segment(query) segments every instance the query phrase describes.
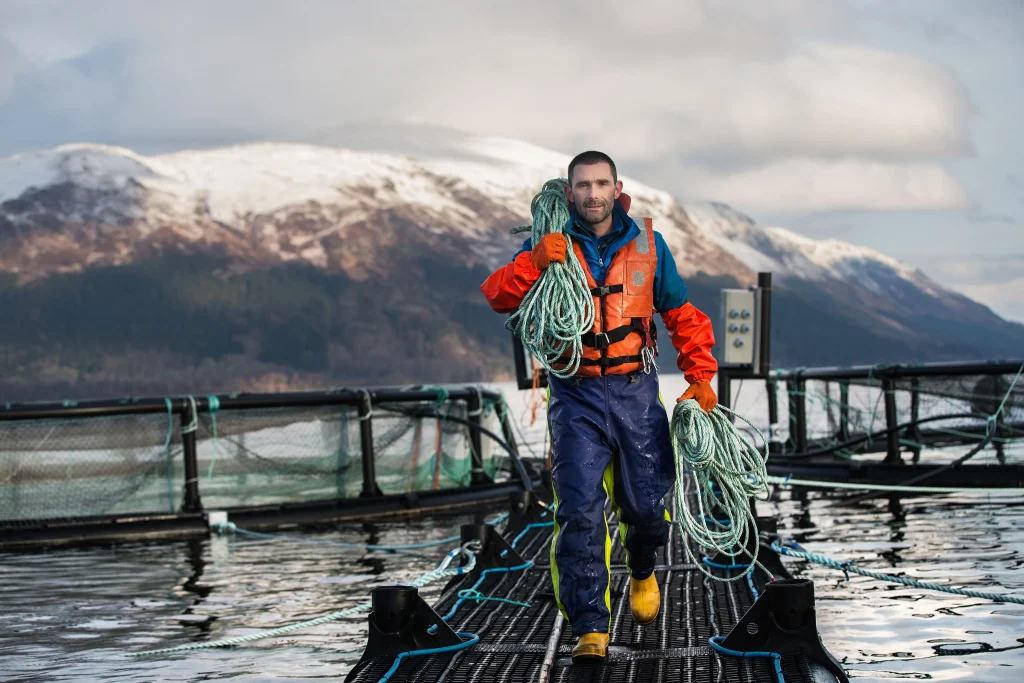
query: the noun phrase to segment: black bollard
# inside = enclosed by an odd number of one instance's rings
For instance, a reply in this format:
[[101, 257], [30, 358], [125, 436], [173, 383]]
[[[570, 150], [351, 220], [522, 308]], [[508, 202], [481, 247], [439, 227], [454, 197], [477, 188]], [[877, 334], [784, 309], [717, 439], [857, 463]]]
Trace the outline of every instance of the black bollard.
[[345, 678], [345, 683], [353, 682], [360, 672], [376, 659], [381, 658], [393, 659], [402, 652], [453, 646], [461, 644], [462, 640], [450, 627], [420, 596], [417, 588], [408, 586], [381, 586], [371, 589], [371, 600], [372, 608], [368, 618], [369, 625], [367, 645], [359, 661]]
[[504, 536], [513, 539], [530, 524], [549, 522], [553, 521], [553, 517], [535, 493], [517, 490], [510, 494], [509, 503], [509, 517], [505, 527]]
[[813, 585], [811, 581], [802, 579], [776, 581], [767, 584], [757, 600], [734, 627], [721, 644], [725, 648], [740, 652], [772, 652], [780, 655], [793, 654], [802, 654], [810, 661], [821, 665], [843, 683], [848, 683], [848, 679], [842, 668], [832, 655], [824, 648], [816, 627]]
[[[480, 548], [476, 553], [476, 562], [474, 569], [470, 572], [468, 582], [473, 583], [485, 569], [506, 568], [520, 566], [526, 563], [525, 559], [496, 531], [493, 525], [487, 524], [463, 524], [460, 529], [461, 542], [465, 544], [475, 540], [480, 540]], [[462, 563], [464, 565], [468, 562], [464, 559]]]

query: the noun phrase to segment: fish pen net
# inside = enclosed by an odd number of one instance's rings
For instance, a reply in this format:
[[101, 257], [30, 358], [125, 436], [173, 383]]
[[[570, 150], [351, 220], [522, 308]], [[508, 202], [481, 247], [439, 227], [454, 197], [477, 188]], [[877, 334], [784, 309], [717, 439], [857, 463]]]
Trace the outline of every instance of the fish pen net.
[[949, 375], [845, 379], [840, 380], [803, 377], [779, 382], [778, 399], [783, 444], [782, 453], [826, 449], [839, 457], [850, 457], [858, 453], [885, 450], [888, 431], [895, 427], [899, 446], [916, 454], [925, 449], [961, 444], [979, 443], [991, 435], [987, 446], [1001, 456], [1007, 444], [1024, 436], [1024, 378], [1014, 373]]
[[179, 417], [169, 411], [165, 414], [123, 415], [73, 419], [61, 418], [6, 421], [0, 423], [0, 520], [50, 519], [113, 514], [174, 512], [181, 504], [182, 450]]
[[[360, 417], [357, 406], [341, 405], [276, 408], [216, 409], [215, 404], [197, 411], [197, 418], [183, 425], [179, 412], [0, 421], [0, 520], [48, 520], [113, 515], [175, 513], [182, 509], [185, 478], [183, 433], [194, 432], [198, 487], [205, 509], [329, 500], [359, 496], [363, 485]], [[423, 402], [437, 414], [421, 417], [407, 414], [420, 403], [405, 402], [394, 411], [384, 404], [374, 405], [370, 416], [377, 487], [386, 495], [470, 486], [473, 463], [465, 400]], [[482, 470], [494, 480], [510, 469], [506, 452], [485, 435], [480, 441]], [[479, 415], [481, 427], [498, 435], [503, 434], [495, 400], [484, 397]]]
[[[197, 435], [197, 456], [200, 488], [205, 507], [229, 507], [354, 497], [362, 490], [360, 419], [357, 407], [341, 405], [311, 409], [305, 408], [221, 410], [200, 414]], [[440, 409], [441, 417], [410, 417], [375, 405], [371, 415], [376, 482], [384, 495], [469, 486], [472, 467], [469, 427], [448, 417], [467, 419], [467, 409], [464, 402], [453, 401]], [[488, 438], [482, 444], [484, 470], [493, 477], [501, 465]], [[500, 434], [501, 429], [494, 411], [485, 408], [481, 421], [484, 428]]]

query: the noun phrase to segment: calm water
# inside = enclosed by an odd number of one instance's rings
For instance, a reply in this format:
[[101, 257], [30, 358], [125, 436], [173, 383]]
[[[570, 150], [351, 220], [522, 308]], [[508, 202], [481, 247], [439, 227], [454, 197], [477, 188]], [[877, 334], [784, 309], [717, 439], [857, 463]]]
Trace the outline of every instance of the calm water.
[[[229, 538], [187, 542], [113, 545], [108, 547], [0, 555], [0, 678], [5, 681], [158, 680], [309, 681], [343, 677], [359, 656], [365, 641], [365, 615], [226, 650], [210, 650], [144, 659], [127, 658], [124, 653], [246, 634], [316, 617], [366, 601], [373, 585], [409, 582], [435, 566], [443, 553], [440, 549], [413, 556], [362, 552], [332, 546]], [[1024, 608], [904, 587], [855, 576], [848, 583], [838, 571], [786, 559], [794, 573], [815, 580], [819, 625], [824, 644], [856, 678], [882, 681], [908, 679], [1020, 682], [1024, 677]], [[780, 490], [772, 502], [759, 504], [759, 513], [778, 515], [781, 528], [815, 552], [856, 561], [860, 567], [1024, 597], [1024, 508], [976, 494], [907, 498], [895, 509], [884, 498], [851, 506], [817, 493], [802, 497]], [[399, 544], [452, 536], [470, 515], [410, 523], [341, 526], [306, 538], [380, 544]], [[497, 385], [523, 417], [519, 424], [532, 448], [543, 449], [543, 407], [533, 425], [525, 409], [531, 397], [507, 384]], [[759, 423], [756, 389], [747, 386], [739, 409]], [[663, 378], [663, 393], [670, 406], [686, 386], [680, 377]], [[429, 602], [441, 588], [439, 583], [421, 590]], [[1019, 446], [1009, 457], [1022, 460]]]

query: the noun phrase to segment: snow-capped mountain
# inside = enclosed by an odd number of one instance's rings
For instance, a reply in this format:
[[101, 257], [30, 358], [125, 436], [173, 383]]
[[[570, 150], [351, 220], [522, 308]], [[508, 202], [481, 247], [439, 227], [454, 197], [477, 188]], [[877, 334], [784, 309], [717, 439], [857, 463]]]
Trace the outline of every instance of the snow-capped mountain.
[[[145, 156], [123, 148], [91, 144], [66, 145], [0, 160], [0, 286], [5, 272], [12, 284], [6, 296], [44, 286], [54, 275], [85, 276], [99, 269], [138, 266], [173, 254], [213, 257], [220, 281], [289, 264], [308, 265], [350, 283], [364, 283], [376, 298], [371, 303], [399, 316], [425, 307], [433, 311], [417, 325], [441, 325], [464, 314], [448, 308], [458, 281], [457, 299], [472, 307], [482, 304], [476, 286], [491, 270], [507, 262], [524, 237], [508, 230], [530, 222], [529, 201], [547, 179], [563, 176], [570, 157], [516, 141], [427, 132], [375, 150], [305, 142], [255, 144]], [[669, 194], [622, 176], [633, 214], [653, 216], [695, 298], [712, 315], [718, 287], [753, 285], [758, 270], [772, 271], [777, 283], [776, 359], [804, 364], [877, 361], [1010, 355], [1005, 349], [1024, 348], [1024, 328], [1001, 320], [987, 308], [939, 286], [920, 271], [876, 251], [837, 241], [815, 241], [781, 228], [763, 227], [729, 206], [712, 203], [682, 205]], [[411, 305], [410, 297], [427, 297], [439, 278], [450, 281], [445, 299]], [[459, 357], [488, 355], [488, 344], [461, 337]], [[454, 353], [450, 339], [442, 350], [424, 348], [423, 353]], [[838, 352], [853, 343], [861, 355]], [[821, 340], [811, 346], [794, 335]]]
[[[546, 180], [564, 173], [568, 158], [526, 144], [502, 140], [480, 140], [464, 143], [462, 158], [416, 159], [395, 155], [299, 144], [268, 143], [146, 157], [115, 147], [77, 143], [0, 161], [0, 268], [18, 274], [22, 283], [60, 271], [77, 271], [92, 265], [125, 263], [154, 248], [225, 249], [239, 260], [239, 266], [300, 259], [322, 267], [348, 269], [367, 264], [341, 257], [345, 235], [383, 212], [396, 212], [432, 232], [462, 239], [472, 253], [494, 263], [508, 255], [508, 228], [530, 222], [529, 202]], [[699, 268], [711, 274], [750, 275], [741, 263], [695, 228], [679, 204], [668, 194], [626, 179], [636, 210], [652, 216], [675, 253], [686, 254], [679, 265], [685, 275]]]

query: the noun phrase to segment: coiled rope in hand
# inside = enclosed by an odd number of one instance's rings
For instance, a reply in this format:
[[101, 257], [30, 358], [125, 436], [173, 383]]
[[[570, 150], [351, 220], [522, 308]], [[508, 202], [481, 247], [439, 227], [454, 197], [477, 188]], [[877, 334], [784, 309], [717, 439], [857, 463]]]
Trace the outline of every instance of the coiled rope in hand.
[[[526, 350], [539, 360], [551, 375], [563, 378], [571, 377], [579, 367], [583, 355], [581, 335], [591, 330], [595, 317], [593, 301], [583, 268], [572, 249], [570, 235], [565, 235], [569, 246], [564, 263], [554, 262], [547, 267], [523, 299], [518, 309], [506, 321], [506, 327], [520, 338]], [[569, 204], [564, 189], [568, 187], [568, 180], [559, 178], [547, 181], [531, 203], [533, 222], [531, 230], [532, 245], [536, 246], [544, 235], [563, 232], [570, 219]], [[555, 370], [550, 366], [566, 355], [570, 360], [563, 370]]]
[[[731, 558], [737, 568], [745, 567], [746, 571], [724, 579], [713, 575], [694, 556], [689, 543], [684, 544], [691, 560], [707, 575], [716, 580], [736, 580], [749, 574], [757, 563], [756, 523], [749, 504], [750, 497], [767, 500], [770, 494], [766, 482], [767, 475], [764, 458], [751, 443], [738, 432], [725, 413], [734, 415], [750, 425], [764, 439], [759, 430], [743, 417], [723, 406], [717, 406], [709, 415], [702, 410], [696, 400], [690, 399], [676, 403], [670, 429], [675, 456], [676, 484], [674, 519], [684, 534], [709, 554], [721, 553]], [[696, 514], [692, 513], [688, 500], [691, 490], [696, 499]], [[746, 549], [753, 533], [753, 555]], [[749, 561], [736, 562], [740, 555], [750, 556]]]

